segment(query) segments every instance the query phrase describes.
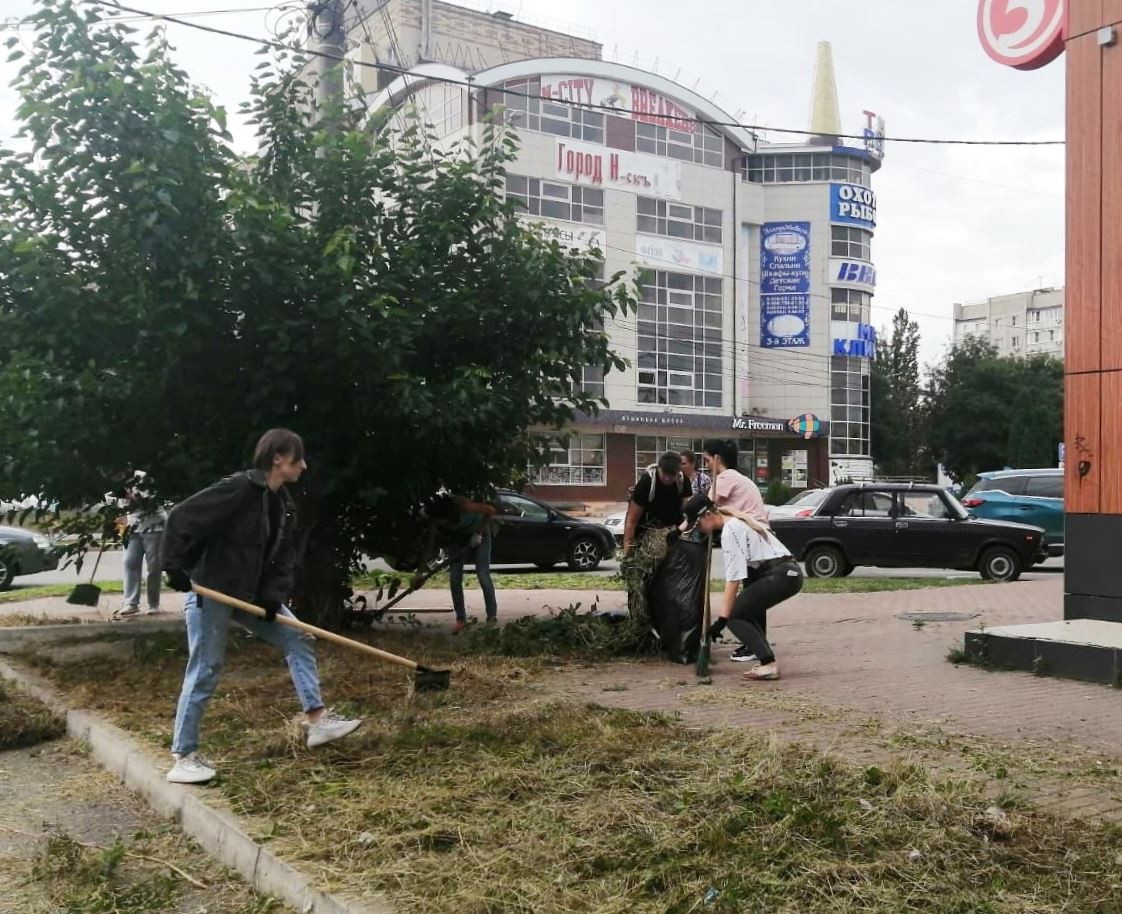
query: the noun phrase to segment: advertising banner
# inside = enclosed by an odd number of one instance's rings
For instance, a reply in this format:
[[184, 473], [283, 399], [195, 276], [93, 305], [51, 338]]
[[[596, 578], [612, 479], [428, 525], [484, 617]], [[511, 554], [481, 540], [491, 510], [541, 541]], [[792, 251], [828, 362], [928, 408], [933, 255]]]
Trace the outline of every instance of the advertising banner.
[[830, 184], [830, 210], [832, 222], [847, 225], [852, 225], [872, 231], [876, 225], [876, 196], [869, 188], [853, 184]]
[[810, 346], [810, 270], [811, 258], [809, 222], [780, 222], [761, 225], [760, 277], [760, 324], [761, 346], [769, 348], [797, 348]]
[[831, 258], [828, 263], [827, 283], [831, 285], [855, 288], [874, 293], [876, 284], [876, 269], [872, 264], [862, 261]]
[[698, 130], [699, 125], [694, 112], [681, 106], [665, 96], [651, 89], [601, 78], [570, 75], [542, 75], [541, 80], [541, 95], [543, 99], [596, 106], [596, 110], [607, 108], [619, 109], [619, 116], [643, 123], [649, 123], [692, 134]]
[[574, 247], [586, 252], [595, 248], [603, 252], [607, 250], [606, 233], [603, 228], [580, 223], [575, 223], [533, 216], [521, 216], [524, 220], [538, 226], [546, 237], [557, 240], [563, 247]]
[[565, 139], [556, 141], [555, 176], [559, 179], [578, 184], [619, 190], [664, 199], [678, 200], [681, 196], [681, 164], [674, 160], [640, 153], [617, 151], [604, 147]]
[[723, 250], [720, 246], [696, 243], [658, 236], [636, 235], [636, 255], [639, 262], [647, 266], [662, 270], [673, 270], [677, 268], [719, 276], [723, 275]]

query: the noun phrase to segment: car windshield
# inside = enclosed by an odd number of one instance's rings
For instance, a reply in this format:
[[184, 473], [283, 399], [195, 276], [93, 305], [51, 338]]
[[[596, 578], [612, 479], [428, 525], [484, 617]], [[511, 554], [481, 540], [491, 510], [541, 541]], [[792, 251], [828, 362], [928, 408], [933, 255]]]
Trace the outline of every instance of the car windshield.
[[960, 519], [965, 519], [971, 516], [970, 513], [952, 493], [948, 491], [943, 491], [942, 495], [945, 499], [950, 513], [948, 516]]

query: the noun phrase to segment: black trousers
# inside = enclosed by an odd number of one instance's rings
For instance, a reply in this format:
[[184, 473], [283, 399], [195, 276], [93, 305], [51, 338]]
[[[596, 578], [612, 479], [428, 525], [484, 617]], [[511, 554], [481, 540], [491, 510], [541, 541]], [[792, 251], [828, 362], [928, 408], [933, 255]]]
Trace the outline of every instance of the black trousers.
[[766, 611], [802, 591], [803, 573], [794, 559], [772, 565], [750, 576], [745, 582], [735, 602], [733, 612], [727, 623], [731, 632], [745, 644], [762, 664], [774, 662], [775, 656], [766, 636]]

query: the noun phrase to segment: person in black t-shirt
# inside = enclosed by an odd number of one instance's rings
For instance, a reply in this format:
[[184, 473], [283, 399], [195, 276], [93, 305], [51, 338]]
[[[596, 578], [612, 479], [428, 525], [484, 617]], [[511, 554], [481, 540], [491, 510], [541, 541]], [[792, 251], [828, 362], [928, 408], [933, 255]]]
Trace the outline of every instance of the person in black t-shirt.
[[660, 529], [677, 527], [684, 517], [683, 504], [692, 494], [689, 480], [681, 473], [679, 454], [669, 451], [660, 456], [657, 465], [640, 476], [632, 491], [625, 522], [621, 571], [628, 582], [628, 605], [631, 616], [642, 618], [646, 613], [646, 595], [658, 564], [648, 557], [637, 556], [639, 546], [644, 537]]
[[690, 484], [681, 471], [679, 454], [669, 451], [660, 456], [655, 472], [643, 472], [633, 488], [625, 522], [623, 545], [625, 551], [631, 549], [644, 530], [677, 526], [683, 518], [683, 504], [692, 494]]

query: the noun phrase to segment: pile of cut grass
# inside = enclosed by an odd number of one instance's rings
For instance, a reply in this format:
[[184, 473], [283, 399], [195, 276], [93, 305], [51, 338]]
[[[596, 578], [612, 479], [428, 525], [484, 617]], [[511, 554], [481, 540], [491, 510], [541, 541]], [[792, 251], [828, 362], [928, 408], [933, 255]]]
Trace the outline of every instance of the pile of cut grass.
[[9, 682], [0, 679], [0, 751], [29, 747], [63, 736], [65, 732], [65, 722], [62, 717]]
[[[690, 731], [666, 717], [553, 700], [539, 691], [534, 677], [542, 662], [471, 656], [465, 649], [403, 631], [379, 636], [375, 642], [434, 667], [451, 666], [454, 688], [446, 693], [410, 694], [400, 672], [321, 645], [320, 654], [325, 693], [368, 720], [354, 736], [319, 750], [306, 751], [289, 722], [297, 711], [281, 658], [265, 646], [237, 644], [204, 725], [203, 749], [220, 768], [216, 789], [277, 853], [316, 878], [324, 889], [389, 894], [397, 911], [469, 914], [489, 912], [734, 912], [996, 914], [1122, 911], [1122, 833], [1109, 826], [992, 809], [978, 781], [933, 779], [913, 764], [863, 768], [811, 750], [773, 745], [753, 731]], [[97, 661], [46, 670], [62, 687], [153, 743], [166, 745], [184, 657], [158, 649], [126, 668]]]

